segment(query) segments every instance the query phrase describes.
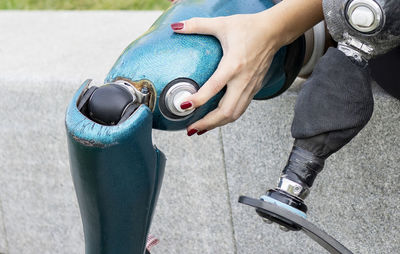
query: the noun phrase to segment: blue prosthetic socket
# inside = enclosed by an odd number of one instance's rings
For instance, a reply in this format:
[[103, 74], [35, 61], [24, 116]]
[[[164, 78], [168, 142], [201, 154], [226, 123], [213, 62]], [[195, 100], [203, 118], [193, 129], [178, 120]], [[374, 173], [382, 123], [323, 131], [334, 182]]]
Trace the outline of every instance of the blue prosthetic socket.
[[89, 81], [86, 81], [77, 92], [68, 108], [66, 121], [71, 171], [79, 203], [84, 230], [86, 254], [105, 253], [145, 253], [146, 239], [161, 186], [166, 160], [164, 154], [152, 145], [151, 131], [152, 119], [152, 114], [147, 106], [140, 106], [132, 116], [120, 125], [112, 126], [101, 125], [94, 122], [81, 113], [76, 106], [80, 95], [89, 86]]
[[[98, 87], [90, 85], [90, 81], [86, 81], [76, 93], [67, 110], [66, 121], [71, 170], [80, 208], [84, 229], [86, 250], [86, 254], [119, 254], [124, 253], [141, 254], [145, 253], [145, 244], [161, 185], [165, 164], [165, 156], [152, 145], [151, 134], [152, 128], [167, 130], [175, 130], [182, 129], [201, 118], [216, 107], [224, 92], [222, 91], [203, 106], [188, 114], [179, 111], [176, 105], [176, 98], [183, 93], [195, 93], [215, 71], [222, 56], [222, 50], [218, 40], [211, 36], [174, 34], [169, 24], [193, 17], [211, 17], [260, 12], [273, 6], [273, 0], [233, 0], [229, 1], [217, 0], [186, 0], [173, 5], [156, 21], [146, 33], [131, 44], [119, 58], [105, 80], [106, 85]], [[289, 87], [299, 72], [304, 58], [304, 40], [302, 36], [289, 46], [284, 47], [278, 51], [264, 80], [262, 89], [254, 99], [267, 99], [278, 95]]]

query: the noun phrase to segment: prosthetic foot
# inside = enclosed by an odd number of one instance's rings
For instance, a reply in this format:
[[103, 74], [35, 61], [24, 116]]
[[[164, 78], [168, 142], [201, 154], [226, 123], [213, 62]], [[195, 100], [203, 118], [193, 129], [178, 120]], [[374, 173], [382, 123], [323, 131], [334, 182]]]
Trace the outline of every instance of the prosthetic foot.
[[325, 160], [332, 154], [339, 150], [356, 136], [368, 122], [373, 113], [373, 102], [368, 65], [368, 60], [373, 57], [385, 53], [400, 44], [400, 22], [398, 18], [400, 13], [400, 3], [396, 1], [350, 0], [323, 0], [325, 18], [331, 35], [338, 43], [338, 48], [330, 48], [317, 64], [310, 79], [306, 81], [297, 99], [292, 127], [292, 135], [295, 139], [294, 145], [287, 164], [281, 175], [277, 188], [270, 190], [258, 200], [240, 196], [239, 202], [255, 207], [257, 213], [268, 223], [275, 222], [279, 224], [283, 230], [302, 230], [327, 250], [332, 253], [351, 253], [347, 248], [306, 220], [307, 207], [304, 202], [317, 175], [323, 168]]
[[[145, 34], [131, 44], [118, 59], [105, 80], [106, 85], [94, 86], [89, 79], [77, 91], [67, 110], [66, 120], [71, 170], [80, 208], [84, 229], [86, 254], [119, 254], [123, 253], [142, 254], [146, 251], [145, 244], [162, 181], [166, 159], [162, 152], [152, 145], [151, 132], [153, 128], [165, 130], [181, 130], [201, 118], [216, 107], [224, 91], [221, 92], [200, 108], [190, 111], [181, 110], [180, 105], [185, 97], [196, 92], [208, 79], [216, 69], [222, 56], [222, 50], [218, 41], [212, 36], [175, 34], [170, 27], [172, 23], [194, 17], [212, 17], [246, 13], [256, 13], [272, 7], [275, 3], [271, 0], [233, 0], [229, 1], [215, 0], [186, 0], [175, 4], [163, 14]], [[267, 99], [279, 95], [289, 87], [301, 69], [305, 52], [305, 41], [303, 36], [291, 44], [282, 48], [276, 54], [269, 70], [263, 81], [263, 87], [254, 99]]]

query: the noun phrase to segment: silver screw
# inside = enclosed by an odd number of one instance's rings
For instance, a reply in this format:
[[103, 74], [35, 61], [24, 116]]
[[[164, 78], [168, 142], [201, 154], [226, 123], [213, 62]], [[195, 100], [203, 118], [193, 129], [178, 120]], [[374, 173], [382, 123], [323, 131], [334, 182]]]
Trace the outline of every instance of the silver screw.
[[148, 88], [144, 86], [141, 90], [142, 93], [144, 94], [148, 94], [149, 92]]
[[303, 189], [299, 186], [295, 186], [294, 189], [294, 194], [298, 195], [301, 191]]
[[281, 230], [285, 232], [291, 231], [286, 227], [281, 225], [279, 227], [280, 231]]
[[268, 219], [263, 217], [262, 219], [265, 223], [270, 224], [272, 224], [274, 222]]

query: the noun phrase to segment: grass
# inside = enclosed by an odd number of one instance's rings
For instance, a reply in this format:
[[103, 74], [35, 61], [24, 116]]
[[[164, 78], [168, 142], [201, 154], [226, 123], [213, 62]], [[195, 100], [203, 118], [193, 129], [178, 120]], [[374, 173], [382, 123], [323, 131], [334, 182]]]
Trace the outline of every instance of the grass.
[[29, 10], [161, 10], [165, 9], [170, 6], [170, 2], [167, 0], [0, 0], [0, 9]]

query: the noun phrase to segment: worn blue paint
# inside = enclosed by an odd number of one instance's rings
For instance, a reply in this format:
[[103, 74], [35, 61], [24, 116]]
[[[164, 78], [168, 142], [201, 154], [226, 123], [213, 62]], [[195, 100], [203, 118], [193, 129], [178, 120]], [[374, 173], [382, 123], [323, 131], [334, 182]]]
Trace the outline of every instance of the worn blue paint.
[[[165, 86], [174, 79], [183, 77], [192, 79], [202, 86], [215, 71], [223, 54], [220, 44], [217, 39], [211, 36], [199, 35], [183, 35], [174, 33], [170, 27], [172, 23], [188, 19], [192, 17], [213, 17], [240, 14], [257, 13], [273, 6], [273, 2], [269, 0], [188, 0], [172, 6], [154, 23], [146, 33], [131, 44], [118, 59], [105, 80], [106, 84], [121, 78], [136, 81], [146, 79], [152, 82], [157, 92], [157, 104], [153, 113], [153, 128], [172, 130], [182, 129], [201, 118], [217, 106], [219, 100], [223, 94], [222, 91], [188, 118], [177, 122], [166, 119], [160, 112], [158, 105], [158, 99]], [[281, 89], [285, 81], [284, 63], [286, 52], [286, 47], [282, 47], [276, 55], [264, 81], [264, 88], [255, 96], [260, 99], [271, 97]]]
[[89, 82], [85, 82], [76, 93], [67, 110], [66, 123], [71, 171], [79, 204], [84, 230], [86, 254], [119, 254], [124, 253], [143, 254], [145, 250], [145, 244], [153, 213], [161, 186], [166, 160], [164, 154], [153, 146], [151, 136], [152, 114], [148, 106], [141, 106], [132, 117], [120, 125], [116, 126], [106, 126], [95, 123], [82, 114], [76, 107], [79, 96]]

